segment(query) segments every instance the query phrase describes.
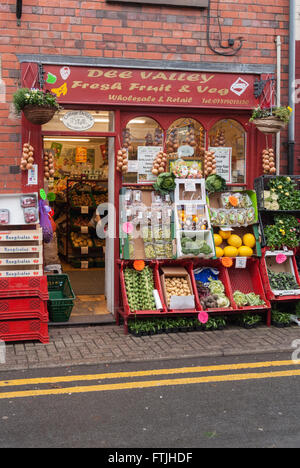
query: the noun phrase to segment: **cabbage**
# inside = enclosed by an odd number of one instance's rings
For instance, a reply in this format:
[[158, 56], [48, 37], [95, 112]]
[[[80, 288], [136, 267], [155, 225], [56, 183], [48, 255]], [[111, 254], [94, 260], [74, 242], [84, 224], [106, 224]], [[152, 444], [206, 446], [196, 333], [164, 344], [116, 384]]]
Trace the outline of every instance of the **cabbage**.
[[224, 293], [225, 288], [224, 287], [223, 283], [219, 280], [213, 280], [210, 276], [208, 279], [210, 283], [209, 284], [208, 286], [212, 294], [216, 294], [218, 295]]
[[230, 301], [224, 294], [220, 294], [222, 295], [219, 295], [217, 300], [218, 306], [219, 307], [226, 308], [230, 307]]
[[206, 190], [211, 193], [218, 191], [222, 191], [226, 189], [226, 181], [220, 176], [216, 174], [212, 174], [208, 176], [205, 181], [206, 186]]
[[156, 178], [156, 183], [153, 185], [155, 190], [158, 191], [163, 194], [166, 194], [175, 189], [175, 175], [169, 172], [165, 172], [158, 175], [157, 180]]

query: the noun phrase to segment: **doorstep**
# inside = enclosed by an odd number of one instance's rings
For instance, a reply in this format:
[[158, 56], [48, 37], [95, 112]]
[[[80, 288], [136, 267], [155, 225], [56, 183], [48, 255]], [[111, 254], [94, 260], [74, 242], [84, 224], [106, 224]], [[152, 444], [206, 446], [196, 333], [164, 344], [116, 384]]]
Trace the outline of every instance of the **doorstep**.
[[100, 315], [74, 316], [71, 315], [70, 319], [66, 322], [56, 322], [48, 321], [48, 327], [60, 327], [77, 326], [82, 325], [86, 326], [95, 325], [110, 325], [116, 323], [114, 317], [110, 314], [104, 314]]

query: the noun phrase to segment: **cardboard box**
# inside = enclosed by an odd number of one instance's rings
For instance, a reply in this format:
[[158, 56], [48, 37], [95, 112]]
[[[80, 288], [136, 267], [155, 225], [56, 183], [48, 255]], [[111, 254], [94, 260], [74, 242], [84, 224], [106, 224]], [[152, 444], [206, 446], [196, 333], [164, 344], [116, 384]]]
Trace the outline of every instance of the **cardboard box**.
[[182, 179], [178, 178], [174, 180], [176, 184], [175, 191], [175, 202], [185, 204], [185, 203], [202, 204], [206, 204], [206, 196], [205, 183], [205, 179]]
[[[293, 259], [294, 255], [293, 251], [266, 251], [264, 259], [266, 267], [267, 273], [269, 268], [273, 273], [287, 273], [291, 274], [294, 278], [295, 282], [298, 283], [295, 271], [295, 265]], [[270, 284], [270, 288], [274, 296], [300, 296], [300, 284], [297, 289], [281, 290], [272, 289]], [[276, 260], [276, 256], [279, 254], [283, 254], [288, 258], [282, 263], [278, 263]]]
[[[193, 293], [193, 289], [189, 273], [184, 267], [168, 267], [162, 266], [161, 269], [162, 273], [160, 276], [164, 300], [166, 305], [168, 309], [195, 309], [195, 297]], [[170, 307], [168, 303], [165, 279], [171, 277], [177, 277], [186, 279], [189, 287], [190, 292], [190, 296], [171, 296]]]

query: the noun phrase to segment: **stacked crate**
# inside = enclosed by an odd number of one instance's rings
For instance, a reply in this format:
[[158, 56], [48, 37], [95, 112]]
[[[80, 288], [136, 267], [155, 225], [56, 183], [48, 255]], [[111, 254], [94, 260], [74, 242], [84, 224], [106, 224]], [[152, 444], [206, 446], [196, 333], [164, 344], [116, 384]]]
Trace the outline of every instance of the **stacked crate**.
[[48, 327], [48, 317], [47, 302], [49, 297], [48, 290], [47, 277], [43, 275], [42, 229], [37, 225], [35, 229], [29, 230], [20, 230], [0, 231], [0, 340], [7, 341], [40, 340], [43, 344], [49, 342]]

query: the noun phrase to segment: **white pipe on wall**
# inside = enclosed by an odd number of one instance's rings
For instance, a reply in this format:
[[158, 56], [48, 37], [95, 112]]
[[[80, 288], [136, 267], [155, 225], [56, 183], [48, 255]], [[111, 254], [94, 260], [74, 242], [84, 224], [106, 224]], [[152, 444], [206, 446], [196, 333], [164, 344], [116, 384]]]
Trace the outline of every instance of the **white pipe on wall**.
[[[275, 43], [276, 41], [277, 57], [277, 77], [276, 106], [280, 106], [281, 98], [281, 38], [280, 36], [276, 36]], [[276, 133], [276, 174], [279, 175], [280, 173], [280, 132]]]

